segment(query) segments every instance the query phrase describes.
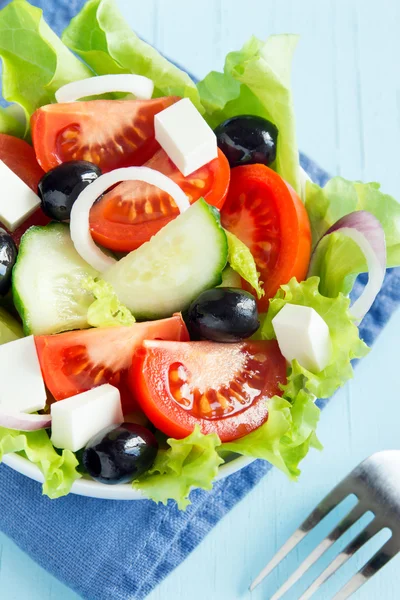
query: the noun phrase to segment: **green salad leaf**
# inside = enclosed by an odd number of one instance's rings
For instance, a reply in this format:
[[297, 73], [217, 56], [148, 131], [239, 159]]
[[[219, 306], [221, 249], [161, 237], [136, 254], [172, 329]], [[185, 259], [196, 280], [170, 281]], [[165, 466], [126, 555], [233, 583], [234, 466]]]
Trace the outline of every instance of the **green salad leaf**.
[[349, 295], [353, 287], [358, 274], [368, 270], [365, 257], [357, 243], [340, 232], [335, 232], [323, 238], [313, 256], [313, 260], [310, 266], [309, 275], [319, 277], [320, 281], [320, 292], [325, 296], [332, 298], [336, 298], [340, 292], [345, 295]]
[[68, 450], [63, 450], [60, 455], [53, 446], [45, 430], [30, 432], [21, 432], [0, 427], [0, 462], [4, 455], [10, 453], [22, 453], [33, 463], [39, 467], [44, 476], [43, 493], [53, 499], [63, 496], [69, 493], [72, 486], [75, 480], [80, 478], [81, 476], [76, 470], [78, 462], [74, 454]]
[[208, 490], [212, 489], [212, 483], [218, 472], [218, 466], [224, 462], [216, 450], [222, 444], [216, 434], [203, 435], [197, 426], [189, 436], [181, 440], [167, 439], [169, 449], [160, 449], [157, 455], [156, 460], [152, 468], [138, 480], [134, 482], [133, 486], [141, 491], [154, 501], [166, 504], [170, 498], [177, 502], [179, 509], [184, 509], [191, 503], [188, 497], [192, 486]]
[[11, 135], [16, 137], [23, 138], [25, 134], [25, 127], [12, 113], [9, 109], [0, 106], [0, 133], [5, 134]]
[[[370, 212], [380, 221], [385, 233], [387, 252], [387, 267], [400, 266], [400, 204], [392, 197], [383, 193], [378, 183], [368, 183], [352, 182], [340, 177], [334, 177], [322, 188], [315, 184], [307, 182], [306, 191], [306, 206], [311, 225], [314, 247], [324, 234], [337, 220], [354, 211], [363, 210]], [[317, 249], [309, 275], [317, 275], [320, 279], [320, 290], [322, 294], [331, 297], [336, 297], [340, 292], [347, 294], [351, 291], [356, 277], [359, 273], [366, 272], [367, 268], [365, 257], [356, 243], [339, 232], [335, 232], [322, 240]]]
[[55, 101], [55, 91], [64, 84], [74, 80], [90, 77], [92, 73], [89, 68], [70, 52], [57, 36], [47, 25], [42, 17], [42, 11], [23, 0], [13, 0], [0, 11], [0, 55], [3, 67], [2, 77], [3, 87], [3, 96], [7, 101], [17, 103], [24, 109], [28, 125], [30, 116], [39, 107]]
[[88, 278], [83, 282], [82, 287], [87, 291], [92, 293], [95, 298], [94, 302], [89, 306], [87, 316], [88, 324], [93, 327], [129, 326], [136, 322], [134, 317], [127, 307], [121, 304], [113, 288], [109, 283], [97, 278]]
[[71, 22], [65, 31], [62, 37], [65, 44], [82, 58], [97, 74], [120, 73], [132, 73], [146, 76], [153, 80], [155, 86], [154, 97], [173, 95], [190, 98], [199, 110], [203, 112], [196, 86], [187, 74], [171, 63], [151, 46], [140, 39], [132, 30], [122, 16], [114, 0], [89, 0], [78, 15]]
[[16, 340], [24, 336], [23, 331], [21, 324], [2, 307], [0, 305], [0, 345]]
[[293, 54], [298, 40], [296, 35], [272, 35], [264, 42], [253, 36], [238, 52], [232, 52], [227, 55], [223, 73], [211, 71], [198, 85], [201, 101], [206, 109], [205, 117], [213, 129], [225, 119], [242, 114], [251, 114], [266, 118], [275, 124], [279, 131], [277, 147], [276, 170], [300, 195], [301, 191], [298, 148], [296, 141], [294, 111], [290, 86], [290, 73]]
[[313, 249], [327, 230], [338, 220], [342, 217], [356, 210], [357, 204], [357, 194], [353, 182], [347, 180], [341, 177], [334, 177], [328, 181], [323, 188], [310, 181], [306, 181], [306, 199], [305, 204], [310, 221], [312, 236]]
[[234, 441], [222, 444], [222, 451], [236, 452], [243, 455], [266, 460], [281, 470], [292, 479], [296, 479], [300, 473], [298, 466], [301, 461], [307, 454], [311, 447], [318, 449], [322, 447], [316, 436], [316, 428], [319, 420], [320, 410], [314, 403], [314, 397], [302, 389], [292, 402], [278, 396], [271, 398], [268, 403], [268, 420], [260, 427], [249, 434]]
[[300, 365], [297, 361], [293, 361], [288, 379], [288, 383], [284, 388], [284, 396], [293, 401], [297, 396], [300, 390], [303, 389], [319, 398], [325, 398], [329, 397], [348, 380], [354, 375], [351, 360], [365, 356], [369, 350], [366, 344], [360, 339], [358, 329], [349, 311], [350, 300], [341, 294], [335, 298], [329, 298], [322, 295], [319, 290], [319, 277], [313, 277], [299, 283], [294, 278], [286, 285], [282, 286], [270, 303], [268, 311], [263, 321], [260, 334], [263, 339], [275, 339], [275, 333], [272, 324], [273, 319], [283, 307], [287, 303], [312, 307], [325, 321], [328, 325], [332, 344], [332, 351], [330, 361], [326, 368], [318, 373], [312, 373]]
[[227, 287], [240, 288], [242, 287], [242, 283], [240, 275], [231, 267], [229, 265], [225, 267], [222, 273], [222, 280], [221, 284], [216, 287], [220, 288]]
[[237, 272], [240, 276], [252, 286], [256, 292], [259, 299], [264, 295], [264, 291], [261, 286], [263, 282], [260, 282], [255, 261], [248, 247], [236, 236], [225, 229], [228, 243], [228, 262], [233, 270]]

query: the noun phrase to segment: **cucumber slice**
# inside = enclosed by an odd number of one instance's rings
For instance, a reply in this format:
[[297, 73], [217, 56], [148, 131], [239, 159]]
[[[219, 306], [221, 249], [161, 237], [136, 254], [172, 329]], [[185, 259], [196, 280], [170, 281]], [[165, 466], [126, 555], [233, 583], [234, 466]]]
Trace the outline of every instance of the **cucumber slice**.
[[76, 251], [70, 237], [68, 225], [60, 223], [51, 223], [44, 227], [31, 227], [22, 237], [17, 261], [13, 271], [13, 293], [14, 303], [22, 319], [25, 334], [47, 334], [88, 327], [87, 318], [87, 309], [94, 299], [92, 294], [82, 288], [81, 283], [85, 278], [97, 276], [97, 272], [82, 259]]
[[149, 241], [122, 259], [103, 273], [103, 278], [112, 285], [121, 302], [128, 307], [136, 318], [141, 320], [161, 318], [186, 309], [189, 305], [203, 290], [217, 286], [222, 280], [221, 274], [227, 262], [228, 251], [226, 236], [219, 222], [219, 214], [201, 198], [185, 212], [168, 224]]
[[4, 308], [0, 307], [0, 345], [10, 342], [23, 337], [23, 330], [19, 322], [7, 312]]

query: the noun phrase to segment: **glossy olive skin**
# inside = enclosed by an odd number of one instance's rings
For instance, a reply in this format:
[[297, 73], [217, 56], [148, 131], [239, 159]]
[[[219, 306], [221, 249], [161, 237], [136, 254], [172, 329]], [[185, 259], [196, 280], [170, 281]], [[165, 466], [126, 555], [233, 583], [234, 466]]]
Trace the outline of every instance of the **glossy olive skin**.
[[91, 183], [101, 175], [101, 171], [97, 165], [87, 161], [70, 161], [61, 164], [47, 172], [42, 178], [38, 185], [38, 192], [41, 199], [41, 204], [43, 212], [49, 217], [58, 221], [64, 221], [69, 219], [72, 207], [79, 194]]
[[100, 432], [89, 441], [83, 452], [82, 461], [86, 470], [92, 478], [102, 483], [109, 484], [125, 483], [131, 481], [145, 472], [153, 465], [158, 449], [158, 443], [154, 435], [145, 427], [132, 423], [124, 423], [119, 427], [111, 426]]
[[10, 234], [2, 228], [0, 228], [0, 296], [6, 295], [10, 288], [11, 282], [12, 270], [15, 264], [17, 257], [17, 248]]
[[260, 117], [248, 115], [241, 115], [229, 119], [220, 124], [214, 131], [216, 135], [218, 146], [228, 159], [231, 168], [242, 165], [251, 164], [262, 164], [269, 166], [275, 161], [277, 149], [278, 130], [275, 125], [266, 119]]
[[189, 308], [187, 318], [190, 333], [201, 338], [219, 342], [233, 343], [248, 338], [256, 332], [259, 326], [257, 305], [254, 296], [245, 290], [234, 288], [214, 288], [201, 293]]

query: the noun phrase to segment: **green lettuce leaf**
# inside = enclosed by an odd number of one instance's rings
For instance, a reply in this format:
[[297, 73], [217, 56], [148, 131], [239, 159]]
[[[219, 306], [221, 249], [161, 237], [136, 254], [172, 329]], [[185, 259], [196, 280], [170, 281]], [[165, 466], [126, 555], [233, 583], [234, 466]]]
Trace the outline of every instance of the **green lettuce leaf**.
[[114, 0], [89, 0], [78, 15], [73, 19], [61, 38], [67, 46], [81, 57], [97, 74], [120, 73], [133, 73], [146, 76], [153, 80], [155, 86], [154, 97], [173, 95], [184, 97], [189, 97], [199, 110], [203, 112], [196, 86], [187, 74], [171, 63], [160, 54], [151, 46], [140, 39], [131, 29], [122, 16]]
[[238, 238], [233, 234], [226, 230], [225, 231], [228, 243], [228, 262], [234, 271], [235, 271], [246, 281], [253, 287], [256, 292], [259, 299], [264, 295], [264, 291], [261, 286], [263, 284], [259, 280], [259, 274], [257, 270], [255, 261], [248, 247]]
[[84, 289], [94, 295], [95, 299], [88, 309], [87, 318], [88, 324], [93, 327], [129, 326], [135, 323], [135, 319], [127, 307], [121, 304], [111, 284], [97, 278], [87, 278], [82, 285]]
[[[314, 247], [324, 234], [337, 220], [354, 211], [363, 210], [370, 212], [380, 221], [385, 233], [387, 252], [387, 267], [400, 266], [400, 204], [392, 197], [383, 193], [377, 183], [363, 183], [349, 181], [340, 177], [334, 177], [322, 188], [315, 184], [308, 182], [306, 188], [306, 206], [311, 225]], [[365, 257], [356, 243], [337, 231], [323, 239], [318, 247], [309, 274], [320, 277], [320, 292], [326, 296], [335, 297], [341, 292], [347, 294], [351, 291], [356, 277], [359, 273], [366, 272], [367, 268]]]
[[54, 102], [57, 89], [66, 83], [71, 81], [89, 77], [92, 73], [82, 62], [69, 51], [55, 34], [47, 25], [42, 17], [42, 11], [23, 0], [13, 0], [0, 11], [0, 55], [3, 67], [2, 77], [3, 89], [3, 97], [10, 102], [16, 102], [24, 109], [28, 125], [30, 116], [38, 107]]
[[53, 446], [47, 434], [44, 430], [33, 432], [23, 432], [11, 430], [0, 427], [0, 462], [4, 455], [10, 453], [23, 453], [30, 461], [38, 466], [44, 475], [43, 493], [53, 499], [63, 496], [68, 494], [75, 480], [82, 476], [75, 470], [79, 463], [74, 454], [68, 450], [63, 450], [62, 454], [58, 453]]
[[270, 303], [269, 308], [261, 327], [260, 334], [263, 339], [275, 339], [275, 333], [272, 324], [273, 319], [286, 303], [313, 307], [325, 321], [329, 328], [332, 345], [332, 352], [329, 364], [324, 370], [318, 373], [312, 373], [300, 365], [297, 361], [293, 361], [288, 379], [288, 383], [284, 388], [284, 396], [292, 401], [296, 399], [300, 390], [304, 389], [319, 398], [325, 398], [329, 397], [348, 380], [354, 375], [351, 360], [365, 356], [369, 350], [365, 343], [360, 339], [358, 329], [349, 311], [350, 300], [341, 294], [335, 298], [327, 298], [319, 293], [319, 280], [316, 276], [299, 283], [294, 278], [286, 285], [282, 286]]
[[0, 345], [16, 340], [24, 336], [23, 331], [21, 324], [2, 307], [0, 307]]
[[303, 390], [301, 390], [292, 402], [278, 396], [271, 398], [268, 403], [269, 414], [266, 423], [248, 435], [231, 442], [222, 444], [221, 449], [225, 451], [236, 452], [243, 455], [266, 460], [281, 470], [292, 479], [296, 479], [300, 473], [298, 466], [301, 461], [307, 454], [310, 448], [323, 449], [315, 433], [321, 411], [314, 403], [314, 397]]
[[16, 137], [23, 138], [25, 133], [25, 127], [12, 113], [9, 109], [0, 106], [0, 133], [11, 135]]
[[367, 265], [364, 255], [356, 242], [339, 232], [336, 232], [324, 238], [320, 243], [314, 255], [309, 271], [309, 276], [317, 276], [320, 280], [320, 285], [319, 290], [325, 296], [332, 298], [336, 298], [340, 292], [345, 295], [349, 295], [353, 287], [358, 274], [367, 271]]
[[206, 109], [205, 117], [213, 129], [225, 119], [242, 114], [251, 114], [266, 118], [275, 124], [279, 131], [277, 148], [276, 171], [300, 194], [301, 192], [299, 158], [296, 141], [294, 112], [290, 86], [290, 71], [293, 54], [298, 40], [296, 35], [273, 35], [264, 42], [253, 36], [240, 51], [227, 54], [223, 73], [211, 72], [198, 85], [201, 101]]
[[179, 440], [171, 439], [167, 441], [170, 448], [165, 450], [160, 449], [157, 455], [155, 463], [148, 473], [133, 483], [133, 487], [140, 490], [154, 501], [166, 504], [170, 498], [177, 502], [179, 509], [184, 509], [191, 503], [188, 497], [192, 487], [208, 490], [212, 489], [212, 483], [218, 472], [218, 466], [224, 462], [216, 450], [221, 444], [217, 434], [203, 435], [197, 426], [194, 431], [187, 437]]
[[240, 275], [231, 267], [229, 265], [225, 267], [222, 273], [222, 280], [221, 284], [216, 287], [225, 287], [242, 288], [242, 283]]

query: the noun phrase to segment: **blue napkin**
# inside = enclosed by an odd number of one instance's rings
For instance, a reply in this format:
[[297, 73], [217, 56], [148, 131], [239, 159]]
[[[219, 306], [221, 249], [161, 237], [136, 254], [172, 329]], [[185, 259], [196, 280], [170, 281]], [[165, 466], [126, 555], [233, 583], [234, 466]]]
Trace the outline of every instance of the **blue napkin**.
[[[272, 467], [266, 462], [256, 461], [245, 469], [216, 484], [212, 492], [194, 491], [191, 496], [192, 504], [185, 512], [179, 512], [174, 504], [160, 506], [148, 501], [119, 502], [90, 499], [72, 495], [53, 502], [41, 495], [40, 485], [5, 466], [0, 466], [0, 529], [42, 566], [87, 600], [141, 600], [196, 547], [211, 529]], [[383, 287], [372, 309], [363, 322], [360, 332], [369, 345], [373, 342], [395, 309], [400, 303], [400, 270], [388, 272]], [[35, 0], [34, 4], [44, 7], [47, 21], [59, 33], [72, 16], [81, 8], [84, 0]], [[321, 185], [328, 179], [328, 175], [303, 155], [300, 162], [313, 179]], [[360, 293], [367, 279], [363, 276], [358, 279], [356, 292]]]

